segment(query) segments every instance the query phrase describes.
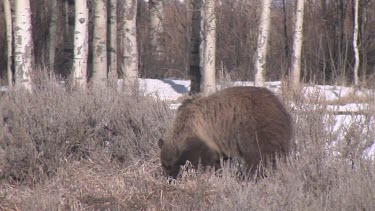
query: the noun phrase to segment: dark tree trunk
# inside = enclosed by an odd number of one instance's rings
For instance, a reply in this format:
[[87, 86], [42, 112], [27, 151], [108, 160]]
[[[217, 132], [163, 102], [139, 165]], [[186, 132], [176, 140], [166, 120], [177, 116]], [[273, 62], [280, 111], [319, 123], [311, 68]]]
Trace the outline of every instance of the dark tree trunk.
[[201, 19], [202, 19], [201, 15], [202, 1], [200, 0], [194, 0], [192, 1], [193, 9], [192, 20], [191, 43], [190, 67], [189, 75], [191, 80], [191, 86], [189, 95], [196, 94], [194, 93], [198, 93], [202, 90], [201, 89], [200, 87], [202, 78], [200, 64], [200, 56], [201, 34], [200, 36], [201, 28]]
[[[283, 5], [283, 9], [284, 27], [283, 26], [284, 34], [284, 48], [285, 58], [287, 62], [287, 66], [286, 69], [289, 70], [290, 66], [289, 49], [288, 41], [287, 24], [287, 16], [286, 9], [285, 0], [282, 1]], [[283, 72], [283, 76], [289, 72], [287, 70], [284, 74]]]

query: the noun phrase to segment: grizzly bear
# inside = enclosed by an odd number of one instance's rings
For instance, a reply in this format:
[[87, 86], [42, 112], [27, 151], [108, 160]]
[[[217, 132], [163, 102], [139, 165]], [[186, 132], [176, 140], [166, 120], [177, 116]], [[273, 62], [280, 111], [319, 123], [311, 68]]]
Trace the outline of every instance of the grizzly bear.
[[292, 134], [293, 130], [291, 117], [279, 99], [272, 92], [265, 88], [255, 87], [232, 87], [217, 92], [207, 97], [197, 97], [185, 100], [177, 110], [174, 122], [162, 139], [159, 139], [158, 145], [161, 150], [160, 157], [161, 163], [165, 173], [171, 177], [176, 178], [182, 165], [189, 161], [195, 168], [199, 164], [206, 166], [212, 166], [220, 169], [220, 158], [224, 159], [236, 157], [243, 160], [248, 173], [254, 173], [261, 161], [265, 161], [269, 156], [274, 154], [285, 155], [290, 151]]

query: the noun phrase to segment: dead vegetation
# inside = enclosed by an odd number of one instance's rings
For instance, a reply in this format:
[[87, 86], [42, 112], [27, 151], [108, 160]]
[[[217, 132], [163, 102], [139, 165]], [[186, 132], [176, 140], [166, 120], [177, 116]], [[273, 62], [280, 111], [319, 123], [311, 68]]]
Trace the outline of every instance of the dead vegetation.
[[47, 77], [48, 80], [40, 82], [32, 95], [21, 90], [9, 92], [0, 98], [0, 210], [372, 210], [375, 206], [375, 163], [365, 156], [366, 150], [373, 144], [375, 135], [375, 125], [374, 118], [370, 116], [348, 116], [346, 120], [341, 120], [338, 116], [328, 112], [326, 106], [312, 106], [319, 97], [311, 96], [308, 104], [305, 98], [296, 97], [284, 101], [289, 107], [296, 123], [295, 136], [295, 149], [287, 162], [279, 162], [277, 170], [270, 170], [267, 177], [256, 181], [252, 179], [242, 180], [236, 176], [236, 169], [225, 163], [220, 174], [210, 171], [194, 171], [190, 169], [183, 171], [180, 179], [169, 183], [163, 174], [159, 163], [157, 141], [173, 117], [173, 113], [162, 103], [140, 95], [126, 96], [113, 89], [81, 91], [55, 86], [51, 77]]

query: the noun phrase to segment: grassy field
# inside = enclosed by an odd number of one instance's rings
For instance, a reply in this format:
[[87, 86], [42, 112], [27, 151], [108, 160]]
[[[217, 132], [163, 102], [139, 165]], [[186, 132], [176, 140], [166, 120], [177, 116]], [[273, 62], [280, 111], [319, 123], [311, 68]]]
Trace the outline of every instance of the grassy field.
[[175, 181], [166, 181], [159, 163], [157, 142], [173, 119], [174, 111], [162, 102], [136, 93], [130, 96], [118, 92], [114, 89], [79, 91], [54, 85], [54, 78], [47, 77], [40, 80], [32, 94], [19, 90], [0, 96], [0, 210], [375, 210], [375, 163], [365, 156], [366, 149], [375, 141], [375, 120], [369, 111], [348, 117], [345, 124], [337, 124], [338, 116], [324, 105], [316, 106], [316, 102], [321, 102], [318, 95], [303, 96], [303, 94], [281, 96], [293, 116], [295, 123], [294, 151], [287, 161], [278, 163], [277, 170], [270, 170], [266, 178], [256, 180], [252, 178], [244, 180], [236, 176], [237, 169], [229, 163], [224, 163], [221, 173], [188, 169], [182, 172], [181, 178]]

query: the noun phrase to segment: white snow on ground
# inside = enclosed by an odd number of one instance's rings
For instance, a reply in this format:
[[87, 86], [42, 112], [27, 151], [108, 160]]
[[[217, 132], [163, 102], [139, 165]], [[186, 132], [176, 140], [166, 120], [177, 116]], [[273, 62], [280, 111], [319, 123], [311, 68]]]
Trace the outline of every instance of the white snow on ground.
[[[157, 97], [162, 100], [172, 101], [177, 99], [185, 95], [187, 95], [190, 89], [190, 80], [183, 80], [161, 79], [139, 79], [139, 85], [140, 89], [145, 95], [149, 95]], [[271, 82], [266, 82], [266, 87], [275, 92], [278, 92], [281, 86], [281, 81], [273, 81]], [[236, 82], [231, 82], [229, 86], [253, 86], [254, 84], [253, 82], [245, 81], [234, 81]], [[219, 90], [221, 85], [218, 85]]]
[[[338, 153], [333, 151], [337, 147], [341, 147], [338, 145], [347, 143], [338, 143], [341, 141], [346, 139], [345, 136], [348, 131], [351, 127], [356, 125], [373, 124], [374, 119], [368, 119], [370, 118], [375, 118], [371, 116], [361, 115], [330, 115], [323, 121], [327, 123], [326, 125], [330, 125], [334, 124], [333, 128], [327, 128], [328, 131], [331, 131], [332, 134], [336, 134], [338, 136], [332, 137], [329, 147], [333, 152], [334, 155], [338, 155]], [[369, 137], [368, 133], [371, 134], [371, 127], [366, 127], [362, 128], [357, 128], [363, 131], [354, 131], [361, 134], [359, 138], [361, 142], [361, 146], [360, 147], [369, 143], [373, 142], [371, 146], [364, 151], [365, 157], [375, 159], [375, 137]]]
[[139, 85], [140, 89], [145, 95], [149, 95], [157, 97], [162, 100], [169, 100], [167, 101], [177, 100], [178, 98], [188, 94], [190, 87], [190, 81], [186, 80], [173, 80], [165, 79], [161, 80], [155, 79], [140, 79], [139, 81]]
[[361, 104], [349, 103], [351, 104], [341, 105], [328, 105], [327, 108], [328, 110], [344, 112], [352, 112], [364, 110], [369, 109], [369, 105], [367, 104]]
[[7, 86], [0, 86], [0, 93], [7, 92], [8, 90]]
[[[139, 79], [140, 90], [146, 95], [151, 95], [157, 97], [162, 100], [167, 100], [171, 101], [176, 100], [181, 97], [188, 94], [190, 87], [190, 80], [155, 79]], [[306, 96], [319, 94], [323, 98], [328, 101], [338, 100], [341, 98], [346, 97], [350, 95], [355, 95], [359, 97], [364, 96], [368, 96], [371, 94], [371, 90], [360, 90], [354, 91], [352, 87], [335, 86], [307, 85], [303, 91]], [[342, 105], [329, 105], [328, 108], [337, 111], [353, 111], [362, 110], [368, 107], [368, 104], [356, 104], [352, 104]], [[270, 82], [266, 82], [266, 87], [276, 93], [280, 92], [281, 85], [281, 81], [272, 81]], [[228, 86], [253, 86], [254, 83], [249, 81], [235, 81], [225, 85]], [[219, 90], [221, 85], [218, 85]], [[375, 91], [372, 92], [375, 94]]]
[[339, 86], [319, 85], [306, 85], [305, 90], [306, 94], [309, 94], [320, 93], [325, 100], [329, 101], [333, 101], [338, 100], [341, 98], [347, 97], [351, 95], [353, 96], [360, 97], [368, 96], [372, 93], [373, 94], [375, 93], [374, 90], [355, 90], [354, 88], [350, 87]]

